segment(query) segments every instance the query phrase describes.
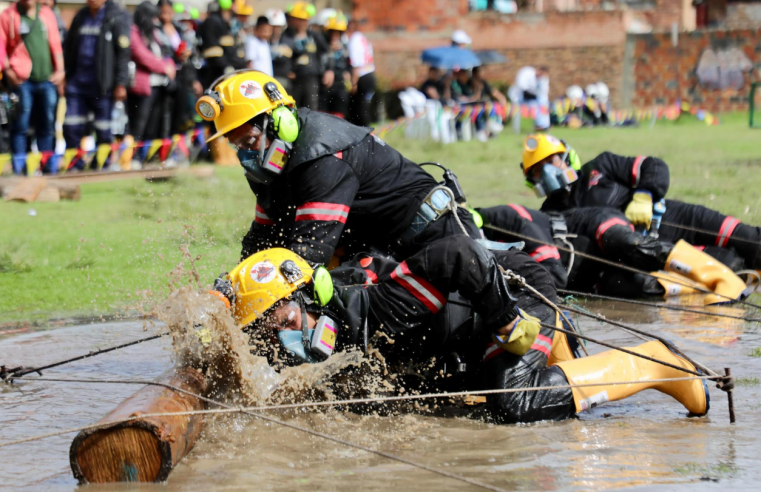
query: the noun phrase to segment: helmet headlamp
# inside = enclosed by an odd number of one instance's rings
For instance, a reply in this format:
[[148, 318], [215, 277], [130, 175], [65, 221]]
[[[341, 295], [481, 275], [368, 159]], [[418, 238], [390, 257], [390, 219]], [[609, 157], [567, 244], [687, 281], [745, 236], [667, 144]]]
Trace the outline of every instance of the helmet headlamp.
[[199, 99], [196, 104], [196, 109], [201, 118], [207, 121], [212, 121], [218, 117], [222, 110], [222, 105], [216, 92], [211, 91], [207, 91], [206, 94]]

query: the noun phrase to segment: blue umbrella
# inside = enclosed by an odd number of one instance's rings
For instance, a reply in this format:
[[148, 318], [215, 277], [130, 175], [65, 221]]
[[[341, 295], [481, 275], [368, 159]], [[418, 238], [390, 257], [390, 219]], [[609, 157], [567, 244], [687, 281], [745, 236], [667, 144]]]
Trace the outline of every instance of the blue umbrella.
[[470, 50], [456, 47], [441, 47], [425, 50], [422, 54], [422, 61], [436, 68], [448, 70], [453, 69], [469, 69], [481, 65], [481, 61], [475, 53]]

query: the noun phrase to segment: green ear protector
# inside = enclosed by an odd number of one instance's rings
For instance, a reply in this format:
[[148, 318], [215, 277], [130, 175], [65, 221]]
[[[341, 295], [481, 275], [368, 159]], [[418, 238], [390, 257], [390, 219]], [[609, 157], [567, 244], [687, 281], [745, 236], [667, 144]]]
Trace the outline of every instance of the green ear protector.
[[288, 143], [292, 143], [297, 139], [299, 132], [299, 125], [295, 108], [291, 108], [285, 105], [285, 100], [274, 82], [269, 82], [264, 85], [263, 90], [267, 95], [271, 102], [281, 104], [272, 110], [271, 115], [273, 127], [272, 129], [275, 135], [281, 140]]

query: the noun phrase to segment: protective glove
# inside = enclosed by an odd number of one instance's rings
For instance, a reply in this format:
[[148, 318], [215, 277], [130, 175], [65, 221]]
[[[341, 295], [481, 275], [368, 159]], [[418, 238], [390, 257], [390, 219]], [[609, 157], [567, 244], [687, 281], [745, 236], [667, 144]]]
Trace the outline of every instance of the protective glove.
[[652, 196], [649, 192], [642, 190], [635, 191], [635, 193], [631, 201], [625, 211], [625, 215], [630, 222], [636, 226], [642, 225], [647, 229], [649, 229], [653, 214], [653, 207]]
[[508, 326], [509, 331], [504, 335], [497, 333], [492, 335], [493, 342], [505, 350], [511, 353], [522, 356], [531, 348], [541, 328], [540, 320], [534, 317], [529, 315], [519, 308], [519, 316]]
[[474, 209], [470, 208], [469, 210], [472, 216], [474, 222], [479, 229], [483, 227], [484, 222], [482, 217], [480, 213]]

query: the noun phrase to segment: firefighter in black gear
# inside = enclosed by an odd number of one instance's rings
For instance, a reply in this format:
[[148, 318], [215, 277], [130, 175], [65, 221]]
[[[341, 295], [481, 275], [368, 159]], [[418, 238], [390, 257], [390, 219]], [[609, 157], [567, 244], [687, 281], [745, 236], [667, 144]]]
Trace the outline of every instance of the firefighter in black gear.
[[[722, 263], [715, 261], [708, 255], [691, 247], [688, 243], [680, 238], [661, 237], [659, 242], [655, 240], [656, 231], [652, 231], [650, 240], [641, 240], [634, 232], [634, 226], [643, 222], [649, 227], [653, 211], [652, 196], [661, 201], [667, 190], [668, 167], [660, 159], [640, 157], [629, 159], [605, 152], [584, 166], [576, 166], [567, 146], [562, 142], [548, 135], [530, 135], [525, 141], [522, 165], [529, 184], [541, 195], [547, 196], [541, 211], [563, 215], [570, 231], [593, 245], [597, 242], [601, 254], [611, 253], [615, 257], [637, 268], [659, 269], [682, 274], [705, 285], [719, 295], [706, 297], [706, 303], [726, 302], [726, 298], [741, 299], [749, 294], [743, 282]], [[610, 228], [607, 241], [601, 236]], [[589, 274], [583, 277], [589, 282]]]
[[[296, 2], [287, 10], [288, 20], [288, 27], [282, 36], [281, 43], [291, 49], [291, 54], [292, 69], [290, 93], [295, 101], [297, 107], [304, 107], [314, 110], [319, 110], [319, 93], [321, 82], [324, 72], [322, 61], [324, 54], [328, 51], [325, 41], [321, 35], [317, 35], [308, 29], [308, 21], [314, 14], [314, 6], [305, 2]], [[332, 78], [332, 73], [326, 77]]]
[[[621, 399], [649, 387], [672, 394], [694, 414], [703, 415], [708, 411], [707, 391], [702, 381], [672, 383], [667, 387], [645, 381], [681, 375], [679, 371], [623, 353], [605, 352], [593, 357], [575, 359], [566, 336], [539, 324], [558, 325], [554, 311], [521, 287], [514, 298], [502, 274], [502, 268], [525, 271], [525, 281], [552, 300], [556, 298], [552, 280], [546, 271], [519, 250], [491, 252], [464, 236], [454, 236], [433, 242], [401, 263], [381, 257], [362, 254], [329, 273], [313, 267], [290, 251], [279, 249], [260, 251], [233, 269], [232, 274], [214, 284], [229, 302], [238, 325], [257, 339], [258, 354], [267, 355], [272, 365], [293, 365], [318, 362], [329, 358], [333, 352], [355, 347], [366, 350], [367, 340], [382, 331], [393, 343], [373, 342], [374, 350], [379, 350], [389, 368], [398, 363], [425, 363], [434, 370], [424, 375], [431, 386], [464, 389], [531, 388], [539, 386], [561, 386], [555, 390], [489, 395], [488, 404], [496, 421], [508, 423], [563, 419], [604, 402]], [[691, 370], [693, 366], [675, 355], [659, 342], [651, 342], [632, 349]], [[471, 305], [464, 319], [452, 310], [449, 300], [455, 291], [461, 296], [455, 308]], [[623, 377], [642, 382], [625, 388], [606, 384]], [[568, 384], [593, 383], [600, 387], [569, 389]], [[457, 380], [461, 387], [451, 386], [450, 380]], [[454, 377], [441, 378], [439, 370]]]
[[334, 74], [325, 80], [320, 94], [320, 110], [344, 119], [349, 107], [349, 91], [351, 87], [351, 68], [349, 59], [348, 48], [343, 42], [341, 38], [347, 27], [347, 20], [340, 12], [334, 16], [329, 18], [324, 26], [328, 50], [325, 55], [324, 65], [327, 72]]
[[[483, 232], [488, 239], [500, 242], [525, 240], [527, 253], [553, 275], [556, 287], [628, 297], [636, 297], [644, 295], [671, 296], [696, 292], [686, 281], [672, 275], [660, 274], [656, 277], [629, 272], [594, 260], [581, 255], [588, 255], [613, 261], [650, 272], [669, 270], [671, 259], [686, 263], [680, 256], [693, 250], [683, 243], [677, 249], [673, 243], [637, 231], [622, 213], [611, 208], [591, 207], [566, 210], [561, 214], [547, 214], [515, 204], [509, 205], [475, 209], [476, 222], [484, 225]], [[716, 248], [710, 255], [729, 265], [742, 263], [741, 259], [727, 250]], [[490, 225], [502, 230], [491, 229]], [[526, 240], [532, 237], [538, 241]], [[712, 298], [718, 302], [723, 300]]]
[[[472, 238], [480, 235], [467, 209], [456, 206], [451, 189], [439, 185], [430, 174], [370, 133], [370, 129], [356, 126], [329, 115], [301, 108], [296, 111], [290, 98], [275, 79], [256, 71], [241, 71], [224, 78], [197, 105], [200, 115], [214, 121], [218, 131], [209, 141], [223, 134], [236, 146], [250, 186], [257, 198], [256, 214], [250, 230], [243, 240], [242, 258], [269, 247], [283, 246], [316, 263], [328, 263], [339, 245], [361, 250], [376, 249], [404, 259], [433, 240], [467, 231]], [[285, 126], [296, 129], [291, 133], [284, 131]], [[215, 114], [214, 107], [223, 108]]]
[[199, 73], [201, 82], [204, 88], [208, 88], [212, 82], [221, 76], [247, 66], [241, 36], [233, 35], [230, 25], [232, 2], [214, 1], [209, 4], [209, 14], [205, 21], [198, 27], [197, 36], [199, 43], [199, 47], [204, 64]]
[[[670, 178], [667, 164], [659, 158], [644, 156], [624, 157], [606, 151], [582, 166], [567, 161], [562, 157], [576, 154], [562, 142], [548, 135], [531, 135], [525, 140], [533, 149], [524, 148], [522, 168], [535, 190], [547, 197], [540, 210], [558, 212], [577, 207], [609, 207], [624, 212], [627, 218], [638, 228], [650, 229], [654, 204], [665, 198], [668, 191]], [[684, 227], [673, 227], [665, 224], [657, 230], [662, 239], [675, 243], [681, 240], [715, 251], [714, 247], [731, 249], [745, 260], [744, 268], [761, 269], [761, 228], [742, 224], [739, 220], [704, 207], [675, 200], [664, 200], [665, 208], [662, 221]], [[698, 232], [689, 229], [703, 229], [710, 232]], [[565, 178], [572, 173], [573, 177]]]

